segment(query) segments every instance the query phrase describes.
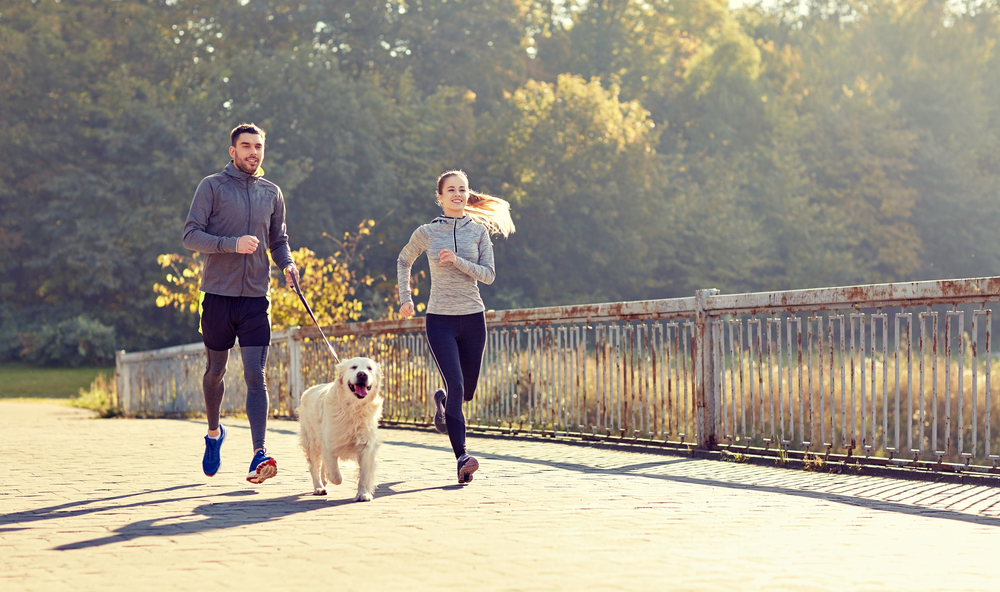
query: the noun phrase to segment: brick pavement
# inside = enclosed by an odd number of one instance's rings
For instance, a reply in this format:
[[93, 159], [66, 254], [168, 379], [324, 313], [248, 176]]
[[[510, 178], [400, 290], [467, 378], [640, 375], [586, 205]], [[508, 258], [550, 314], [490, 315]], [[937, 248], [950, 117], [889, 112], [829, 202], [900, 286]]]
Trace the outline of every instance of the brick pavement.
[[180, 420], [96, 420], [81, 409], [0, 401], [0, 444], [8, 462], [0, 489], [0, 590], [225, 590], [238, 588], [300, 590], [310, 587], [355, 590], [990, 590], [996, 587], [995, 563], [1000, 546], [1000, 488], [818, 473], [546, 443], [486, 438], [469, 439], [482, 467], [469, 487], [454, 485], [454, 461], [445, 436], [400, 428], [383, 430], [379, 487], [372, 503], [354, 503], [353, 471], [326, 497], [314, 497], [293, 421], [270, 421], [267, 446], [279, 463], [279, 476], [258, 487], [243, 480], [251, 449], [248, 423], [232, 419], [219, 475], [209, 480], [199, 471], [205, 422]]

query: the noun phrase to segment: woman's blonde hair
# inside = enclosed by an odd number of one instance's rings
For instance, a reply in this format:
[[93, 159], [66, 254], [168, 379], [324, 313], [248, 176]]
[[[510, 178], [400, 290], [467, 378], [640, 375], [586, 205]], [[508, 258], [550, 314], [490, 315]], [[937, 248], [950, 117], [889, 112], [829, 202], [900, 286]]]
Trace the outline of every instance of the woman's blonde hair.
[[485, 226], [492, 234], [500, 234], [507, 237], [516, 230], [510, 215], [510, 204], [505, 199], [474, 191], [468, 188], [468, 177], [462, 170], [453, 170], [443, 173], [437, 180], [437, 196], [441, 195], [444, 182], [449, 176], [460, 176], [465, 179], [467, 190], [469, 196], [465, 210], [472, 220]]

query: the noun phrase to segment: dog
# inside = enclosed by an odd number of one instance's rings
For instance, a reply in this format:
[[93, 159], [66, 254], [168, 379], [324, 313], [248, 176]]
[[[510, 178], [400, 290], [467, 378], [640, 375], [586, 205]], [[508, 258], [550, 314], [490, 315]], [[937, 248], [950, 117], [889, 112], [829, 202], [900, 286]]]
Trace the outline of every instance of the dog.
[[329, 482], [339, 486], [343, 480], [337, 461], [342, 460], [357, 462], [359, 468], [358, 489], [355, 501], [371, 501], [374, 497], [376, 454], [379, 445], [378, 423], [382, 415], [383, 405], [381, 390], [384, 377], [379, 365], [369, 358], [359, 357], [344, 361], [336, 366], [336, 377], [334, 382], [314, 386], [306, 390], [301, 397], [299, 407], [300, 441], [307, 458], [315, 495], [326, 495], [325, 484]]

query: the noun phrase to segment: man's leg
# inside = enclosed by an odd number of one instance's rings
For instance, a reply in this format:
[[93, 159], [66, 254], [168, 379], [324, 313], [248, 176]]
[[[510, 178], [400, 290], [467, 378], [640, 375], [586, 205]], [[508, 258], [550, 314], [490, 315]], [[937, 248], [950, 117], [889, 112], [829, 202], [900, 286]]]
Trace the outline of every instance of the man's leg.
[[216, 351], [206, 347], [207, 357], [206, 371], [203, 378], [203, 387], [208, 425], [208, 436], [217, 437], [220, 433], [220, 414], [225, 392], [224, 376], [226, 372], [229, 355], [229, 351]]
[[203, 378], [203, 387], [208, 425], [208, 433], [205, 437], [206, 448], [203, 458], [203, 471], [206, 476], [214, 476], [218, 471], [221, 465], [221, 447], [225, 439], [225, 429], [221, 426], [219, 421], [225, 389], [224, 380], [229, 354], [228, 350], [218, 351], [210, 349], [206, 346], [207, 360], [206, 371]]
[[225, 389], [223, 378], [226, 372], [230, 349], [235, 345], [236, 333], [230, 317], [234, 298], [203, 293], [200, 305], [200, 317], [201, 330], [207, 353], [207, 366], [203, 381], [203, 385], [208, 423], [208, 436], [215, 438], [221, 435], [219, 420]]
[[247, 387], [246, 410], [251, 430], [254, 452], [264, 448], [266, 425], [269, 409], [269, 398], [266, 386], [265, 370], [268, 352], [268, 346], [250, 346], [241, 348], [241, 354], [244, 371], [244, 377]]
[[244, 377], [247, 387], [246, 410], [251, 429], [254, 452], [247, 478], [249, 482], [259, 484], [277, 474], [277, 463], [267, 452], [264, 446], [269, 403], [265, 377], [265, 370], [270, 339], [269, 301], [265, 297], [260, 298], [243, 298], [240, 303], [239, 318], [236, 329], [241, 348], [241, 356], [244, 368]]

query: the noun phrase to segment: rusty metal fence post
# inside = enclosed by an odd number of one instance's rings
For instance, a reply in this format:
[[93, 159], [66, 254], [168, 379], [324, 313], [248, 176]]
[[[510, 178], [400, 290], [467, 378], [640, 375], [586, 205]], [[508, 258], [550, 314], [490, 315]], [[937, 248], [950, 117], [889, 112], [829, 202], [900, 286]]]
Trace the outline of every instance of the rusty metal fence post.
[[694, 364], [696, 372], [695, 402], [696, 412], [696, 422], [698, 449], [714, 449], [718, 441], [716, 433], [716, 394], [717, 378], [715, 353], [717, 349], [715, 342], [714, 319], [708, 315], [706, 308], [707, 297], [719, 295], [719, 289], [705, 289], [696, 291], [695, 302], [695, 325]]

